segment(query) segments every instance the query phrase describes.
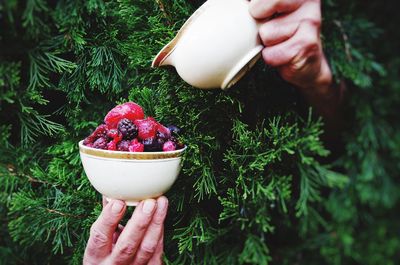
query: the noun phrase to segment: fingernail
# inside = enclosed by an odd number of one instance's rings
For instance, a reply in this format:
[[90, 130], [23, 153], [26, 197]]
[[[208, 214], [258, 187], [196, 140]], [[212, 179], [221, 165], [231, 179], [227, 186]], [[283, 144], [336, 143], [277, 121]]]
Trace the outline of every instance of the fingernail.
[[167, 199], [165, 198], [161, 198], [163, 199], [158, 199], [157, 202], [157, 209], [162, 210], [164, 210], [166, 207], [168, 203]]
[[124, 203], [124, 202], [118, 200], [114, 200], [112, 206], [111, 210], [113, 214], [117, 214], [121, 213], [121, 212], [123, 209], [125, 204]]
[[155, 201], [153, 200], [145, 200], [143, 207], [143, 212], [149, 214], [152, 212], [155, 206]]

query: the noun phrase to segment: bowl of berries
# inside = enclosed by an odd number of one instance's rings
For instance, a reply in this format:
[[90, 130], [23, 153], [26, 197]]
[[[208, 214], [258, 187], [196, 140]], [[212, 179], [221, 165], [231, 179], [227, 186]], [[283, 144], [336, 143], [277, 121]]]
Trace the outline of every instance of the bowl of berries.
[[99, 125], [88, 137], [79, 142], [80, 157], [86, 174], [93, 187], [108, 199], [117, 199], [124, 200], [128, 206], [137, 205], [141, 200], [158, 197], [168, 191], [178, 177], [181, 167], [182, 156], [186, 148], [179, 139], [179, 129], [175, 126], [164, 126], [151, 117], [145, 117], [143, 109], [137, 104], [133, 102], [127, 102], [112, 109], [106, 116], [103, 124]]

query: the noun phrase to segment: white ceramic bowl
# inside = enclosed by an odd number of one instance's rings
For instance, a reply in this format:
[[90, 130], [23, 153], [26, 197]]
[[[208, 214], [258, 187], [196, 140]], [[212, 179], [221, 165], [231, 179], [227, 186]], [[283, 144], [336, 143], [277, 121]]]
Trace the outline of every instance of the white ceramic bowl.
[[260, 57], [260, 53], [263, 48], [261, 41], [258, 34], [259, 22], [252, 18], [248, 10], [249, 0], [208, 0], [188, 19], [177, 34], [175, 38], [162, 49], [154, 59], [152, 65], [154, 67], [166, 65], [173, 65], [183, 80], [195, 87], [205, 89], [219, 88], [227, 89], [236, 83], [256, 62]]
[[132, 206], [136, 205], [142, 200], [149, 198], [156, 198], [168, 191], [175, 181], [180, 172], [182, 155], [186, 148], [174, 151], [166, 152], [121, 152], [95, 149], [83, 145], [83, 141], [79, 142], [80, 155], [83, 166], [90, 182], [96, 190], [102, 194], [108, 199], [117, 199], [124, 200], [128, 206]]

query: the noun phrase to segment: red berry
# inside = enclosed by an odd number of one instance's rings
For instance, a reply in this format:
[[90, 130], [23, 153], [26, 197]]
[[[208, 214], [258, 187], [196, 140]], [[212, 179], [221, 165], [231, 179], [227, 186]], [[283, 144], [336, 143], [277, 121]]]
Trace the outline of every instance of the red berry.
[[163, 151], [172, 151], [176, 150], [176, 146], [174, 142], [170, 141], [168, 141], [164, 143], [163, 147]]
[[117, 143], [114, 141], [112, 141], [107, 144], [107, 149], [111, 151], [116, 151], [117, 149]]
[[165, 140], [170, 138], [171, 137], [171, 133], [169, 129], [161, 124], [158, 124], [157, 133], [158, 131], [158, 137], [161, 138], [165, 139]]
[[132, 121], [134, 121], [138, 119], [143, 119], [144, 117], [144, 113], [142, 108], [137, 104], [133, 102], [129, 102], [122, 104], [115, 107], [111, 110], [109, 111], [104, 120], [107, 125], [111, 128], [116, 128], [118, 124], [118, 123], [121, 119], [126, 118]]
[[100, 149], [107, 149], [107, 140], [103, 137], [101, 137], [97, 139], [93, 144], [93, 148]]
[[107, 133], [108, 128], [107, 127], [105, 124], [101, 124], [93, 131], [91, 135], [86, 138], [83, 143], [84, 145], [88, 146], [89, 144], [93, 144], [95, 141], [101, 137], [105, 137]]
[[123, 140], [117, 144], [117, 150], [120, 151], [129, 151], [129, 149], [130, 141], [126, 140]]
[[110, 129], [112, 130], [108, 130], [107, 135], [108, 137], [114, 139], [118, 137], [119, 135], [119, 133], [117, 129]]
[[143, 152], [144, 150], [144, 145], [141, 143], [137, 141], [139, 140], [135, 139], [133, 140], [132, 140], [130, 144], [128, 149], [129, 149], [130, 152]]
[[117, 148], [118, 143], [120, 143], [122, 139], [122, 134], [115, 129], [112, 129], [108, 131], [107, 136], [113, 139], [109, 142], [107, 146], [107, 149], [113, 151], [117, 150], [119, 148]]
[[88, 137], [84, 139], [83, 144], [84, 145], [90, 147], [92, 147], [93, 143], [92, 144], [92, 139], [91, 139]]
[[135, 124], [138, 128], [138, 135], [139, 139], [144, 140], [144, 139], [153, 138], [155, 137], [157, 131], [158, 125], [152, 118], [148, 117], [148, 118], [140, 120], [136, 120], [135, 123]]
[[147, 119], [155, 122], [158, 123], [154, 117], [148, 116]]

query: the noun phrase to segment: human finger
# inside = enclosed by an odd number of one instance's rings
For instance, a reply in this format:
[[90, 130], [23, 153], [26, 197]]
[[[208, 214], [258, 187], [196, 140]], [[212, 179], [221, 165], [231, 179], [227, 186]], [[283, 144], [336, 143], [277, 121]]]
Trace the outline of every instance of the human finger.
[[157, 245], [155, 252], [150, 260], [149, 259], [148, 265], [159, 265], [163, 264], [162, 260], [164, 251], [164, 228], [163, 226], [161, 237]]
[[319, 33], [319, 29], [313, 25], [313, 21], [303, 21], [300, 25], [294, 36], [286, 41], [283, 42], [276, 45], [264, 48], [262, 54], [264, 59], [266, 63], [274, 67], [276, 67], [291, 63], [295, 67], [301, 67], [304, 63], [307, 57], [311, 57], [317, 53], [320, 48]]
[[118, 225], [124, 214], [126, 207], [125, 202], [117, 200], [113, 200], [106, 205], [103, 209], [99, 217], [93, 224], [90, 230], [90, 236], [86, 248], [84, 257], [85, 257], [84, 261], [95, 263], [109, 255], [112, 249], [112, 245], [113, 235]]
[[291, 12], [300, 7], [304, 0], [251, 0], [249, 7], [249, 11], [252, 16], [257, 19], [263, 19], [268, 18], [272, 16], [277, 13], [286, 13]]
[[111, 264], [119, 265], [120, 264], [128, 264], [132, 262], [137, 250], [148, 227], [151, 222], [156, 206], [156, 201], [153, 199], [148, 199], [141, 202], [136, 208], [132, 216], [126, 225], [123, 231], [119, 237], [115, 245], [110, 258], [111, 260]]
[[294, 35], [298, 29], [299, 25], [299, 22], [283, 23], [279, 21], [271, 20], [267, 22], [260, 26], [259, 30], [259, 34], [264, 46], [272, 46], [280, 43], [285, 41], [294, 36]]
[[167, 212], [168, 205], [168, 201], [166, 197], [162, 196], [157, 199], [157, 208], [154, 214], [151, 222], [145, 234], [138, 250], [135, 256], [133, 264], [136, 265], [142, 265], [147, 264], [152, 257], [155, 253], [158, 243], [162, 235], [163, 225]]
[[113, 243], [114, 245], [117, 241], [124, 228], [124, 226], [120, 224], [118, 224], [118, 226], [116, 230], [113, 235]]
[[102, 203], [103, 209], [108, 203], [108, 202], [105, 196], [102, 196]]

